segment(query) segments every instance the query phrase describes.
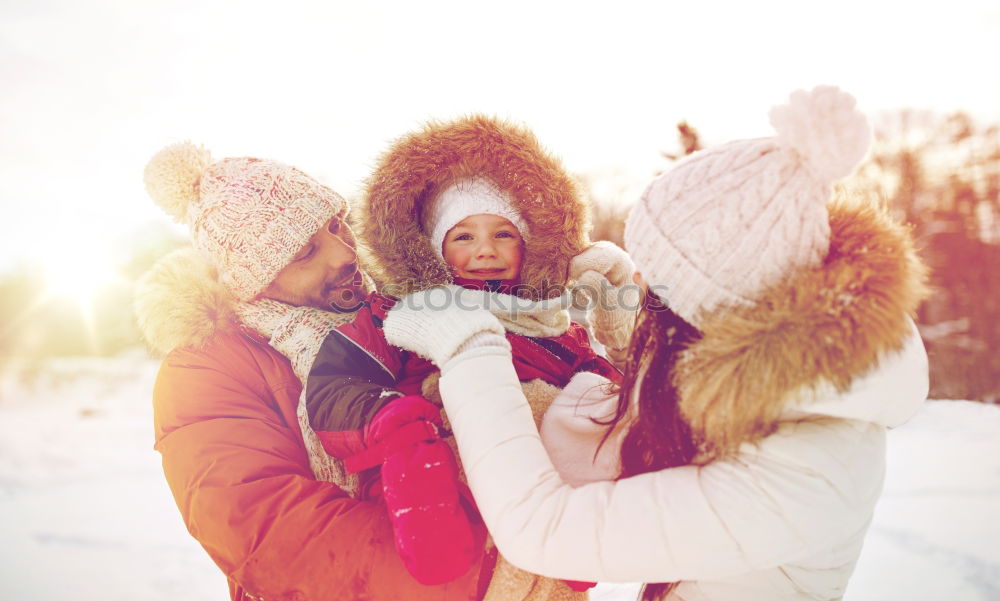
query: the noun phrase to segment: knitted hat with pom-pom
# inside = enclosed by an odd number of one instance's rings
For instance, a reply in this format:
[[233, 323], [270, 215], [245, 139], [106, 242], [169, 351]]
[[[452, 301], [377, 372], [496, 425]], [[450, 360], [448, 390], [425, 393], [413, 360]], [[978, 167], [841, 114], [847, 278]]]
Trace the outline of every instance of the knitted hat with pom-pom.
[[773, 108], [769, 116], [777, 137], [736, 141], [691, 155], [651, 183], [630, 213], [626, 224], [625, 245], [638, 270], [656, 295], [681, 317], [697, 327], [700, 315], [718, 308], [753, 304], [759, 295], [797, 270], [818, 266], [827, 254], [830, 232], [826, 206], [834, 182], [851, 174], [867, 153], [872, 135], [866, 118], [855, 109], [855, 98], [835, 87], [824, 86], [791, 94], [788, 104]]
[[193, 246], [218, 269], [221, 283], [239, 300], [250, 300], [263, 291], [321, 227], [337, 214], [347, 209], [347, 203], [340, 195], [296, 169], [275, 161], [255, 158], [228, 158], [213, 162], [208, 151], [187, 141], [164, 148], [151, 159], [145, 168], [144, 179], [148, 193], [161, 208], [178, 222], [187, 224], [191, 230]]

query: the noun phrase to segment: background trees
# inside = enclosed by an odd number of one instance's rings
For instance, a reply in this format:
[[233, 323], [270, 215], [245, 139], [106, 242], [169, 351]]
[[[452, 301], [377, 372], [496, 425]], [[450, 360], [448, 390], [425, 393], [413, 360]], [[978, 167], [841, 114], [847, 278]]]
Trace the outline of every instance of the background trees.
[[983, 126], [962, 112], [944, 116], [905, 109], [877, 120], [874, 152], [855, 182], [884, 199], [899, 217], [912, 224], [920, 252], [931, 269], [932, 296], [920, 307], [918, 322], [928, 350], [931, 372], [931, 398], [963, 398], [1000, 402], [1000, 312], [1000, 127], [995, 124]]

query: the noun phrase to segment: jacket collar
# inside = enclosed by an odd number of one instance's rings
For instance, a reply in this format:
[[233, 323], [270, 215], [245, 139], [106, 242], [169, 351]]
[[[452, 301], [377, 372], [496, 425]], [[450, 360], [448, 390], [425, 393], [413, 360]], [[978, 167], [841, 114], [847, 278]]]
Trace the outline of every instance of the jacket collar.
[[[786, 416], [787, 407], [823, 402], [829, 415], [839, 399], [850, 394], [866, 375], [877, 374], [881, 362], [900, 356], [913, 379], [927, 378], [920, 365], [922, 346], [916, 351], [911, 317], [926, 294], [925, 269], [914, 251], [908, 230], [874, 207], [838, 202], [829, 207], [831, 235], [829, 253], [820, 267], [794, 273], [782, 283], [766, 291], [754, 306], [715, 312], [701, 320], [702, 338], [682, 353], [675, 376], [685, 417], [702, 443], [703, 460], [731, 453], [743, 442], [755, 442], [772, 433]], [[852, 409], [840, 411], [864, 420], [886, 411], [881, 406], [862, 410], [859, 404], [894, 403], [894, 395], [860, 395]], [[912, 400], [909, 396], [899, 402], [909, 406]]]

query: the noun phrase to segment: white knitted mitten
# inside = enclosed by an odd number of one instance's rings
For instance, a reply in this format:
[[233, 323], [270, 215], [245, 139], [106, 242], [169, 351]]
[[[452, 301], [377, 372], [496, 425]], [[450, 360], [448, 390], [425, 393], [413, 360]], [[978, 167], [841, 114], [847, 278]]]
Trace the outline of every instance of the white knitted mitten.
[[545, 413], [539, 430], [542, 440], [555, 467], [566, 482], [575, 487], [588, 482], [613, 479], [620, 474], [620, 449], [621, 439], [627, 430], [627, 418], [615, 425], [609, 439], [604, 440], [610, 427], [607, 423], [615, 414], [618, 404], [617, 391], [609, 380], [591, 372], [581, 372], [574, 375], [563, 389], [552, 401]]
[[[475, 347], [506, 345], [505, 331], [499, 320], [483, 306], [486, 291], [465, 289], [455, 285], [447, 285], [416, 292], [404, 297], [390, 310], [384, 323], [384, 331], [386, 338], [391, 344], [414, 352], [430, 360], [440, 367], [459, 352], [469, 350]], [[482, 336], [489, 333], [496, 336]]]
[[604, 277], [615, 287], [619, 287], [632, 283], [632, 277], [636, 269], [633, 262], [626, 251], [609, 241], [598, 241], [573, 258], [570, 263], [569, 280], [578, 280], [586, 271], [593, 271]]
[[587, 300], [590, 307], [589, 317], [596, 339], [606, 346], [610, 356], [620, 352], [627, 346], [642, 299], [641, 290], [631, 281], [636, 268], [626, 252], [611, 242], [599, 241], [572, 259], [570, 266], [570, 278], [574, 282], [574, 294], [580, 295]]

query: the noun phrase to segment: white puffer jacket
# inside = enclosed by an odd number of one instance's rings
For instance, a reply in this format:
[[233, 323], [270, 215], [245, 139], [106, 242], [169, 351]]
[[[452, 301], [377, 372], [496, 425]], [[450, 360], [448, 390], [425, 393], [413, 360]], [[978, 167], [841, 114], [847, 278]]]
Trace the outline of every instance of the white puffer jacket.
[[[668, 469], [615, 482], [596, 482], [574, 489], [563, 483], [544, 450], [525, 405], [513, 401], [519, 393], [508, 355], [501, 352], [451, 362], [441, 380], [441, 390], [477, 502], [498, 547], [512, 563], [528, 570], [558, 578], [615, 582], [682, 581], [670, 599], [764, 601], [842, 598], [884, 481], [886, 428], [902, 424], [919, 409], [927, 394], [927, 362], [922, 342], [914, 333], [902, 351], [886, 358], [875, 372], [855, 381], [849, 392], [823, 394], [810, 405], [791, 410], [779, 430], [756, 445], [748, 443], [732, 458], [707, 464]], [[559, 449], [573, 436], [554, 434], [549, 426], [545, 444]], [[571, 405], [573, 388], [569, 386], [552, 407]], [[575, 452], [588, 457], [585, 445], [576, 445]], [[594, 407], [593, 415], [605, 415], [607, 410]], [[587, 479], [577, 470], [575, 480]], [[617, 401], [609, 396], [607, 408]]]
[[[918, 411], [928, 392], [927, 357], [910, 316], [924, 294], [922, 269], [905, 232], [874, 211], [855, 207], [831, 207], [831, 247], [824, 266], [795, 276], [773, 290], [753, 309], [730, 311], [699, 324], [703, 337], [682, 354], [675, 379], [684, 416], [709, 448], [724, 448], [728, 439], [743, 442], [720, 459], [644, 474], [618, 481], [591, 482], [573, 489], [565, 480], [588, 481], [578, 473], [560, 477], [542, 443], [505, 349], [489, 346], [460, 352], [443, 366], [440, 388], [475, 498], [499, 549], [514, 565], [555, 578], [612, 582], [681, 582], [669, 599], [763, 601], [838, 599], [843, 596], [881, 492], [885, 469], [886, 429], [901, 424]], [[569, 386], [553, 407], [572, 407], [579, 391]], [[545, 421], [546, 442], [556, 456], [563, 447]], [[582, 414], [603, 414], [597, 399]], [[608, 457], [602, 456], [599, 468], [607, 476]], [[572, 453], [586, 453], [584, 441]]]

